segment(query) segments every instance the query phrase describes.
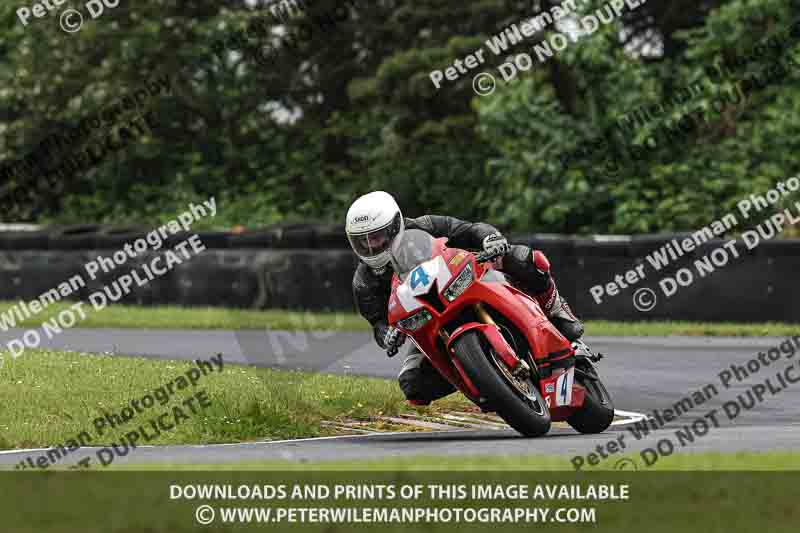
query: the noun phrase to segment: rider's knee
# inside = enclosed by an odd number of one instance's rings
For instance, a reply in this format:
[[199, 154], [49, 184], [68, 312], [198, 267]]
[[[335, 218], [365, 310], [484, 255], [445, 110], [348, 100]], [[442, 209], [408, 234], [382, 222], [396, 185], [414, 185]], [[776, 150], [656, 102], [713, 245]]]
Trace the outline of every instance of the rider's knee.
[[429, 391], [425, 391], [420, 368], [417, 367], [407, 370], [399, 375], [398, 379], [400, 387], [407, 401], [414, 405], [427, 405], [431, 403], [432, 399], [430, 396]]
[[550, 285], [550, 264], [548, 259], [542, 252], [523, 245], [514, 245], [508, 255], [503, 258], [503, 270], [514, 278], [522, 283], [527, 290], [534, 294], [546, 291]]
[[529, 247], [522, 245], [512, 245], [508, 254], [502, 260], [502, 270], [515, 278], [525, 278], [526, 270], [530, 270], [531, 258], [532, 251]]
[[512, 245], [510, 250], [503, 260], [505, 265], [506, 265], [518, 268], [531, 262], [532, 250], [530, 247], [523, 245]]
[[408, 402], [414, 405], [427, 405], [434, 401], [450, 394], [456, 390], [428, 361], [424, 360], [418, 365], [409, 367], [402, 371], [398, 377], [399, 384], [402, 391]]

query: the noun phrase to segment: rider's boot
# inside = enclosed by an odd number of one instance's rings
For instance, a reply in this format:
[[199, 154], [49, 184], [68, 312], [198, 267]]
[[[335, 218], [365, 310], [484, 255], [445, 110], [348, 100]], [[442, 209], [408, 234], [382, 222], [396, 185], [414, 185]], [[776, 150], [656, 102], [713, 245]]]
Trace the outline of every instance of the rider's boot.
[[559, 293], [551, 275], [549, 288], [543, 292], [533, 296], [540, 305], [548, 318], [564, 337], [571, 342], [579, 339], [584, 334], [584, 327], [580, 320], [574, 314], [566, 301]]
[[535, 250], [523, 245], [513, 245], [509, 254], [502, 259], [502, 269], [509, 274], [516, 283], [518, 287], [534, 298], [539, 303], [546, 315], [563, 336], [572, 342], [581, 337], [584, 331], [583, 325], [574, 314], [565, 300], [560, 296], [550, 271], [550, 262], [543, 252]]

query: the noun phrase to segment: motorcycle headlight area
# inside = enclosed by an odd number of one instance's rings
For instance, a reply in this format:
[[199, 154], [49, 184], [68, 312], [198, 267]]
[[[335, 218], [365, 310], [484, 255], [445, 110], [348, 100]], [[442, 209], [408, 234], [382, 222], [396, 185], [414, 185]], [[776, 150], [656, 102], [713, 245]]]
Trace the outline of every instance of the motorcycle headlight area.
[[468, 263], [462, 271], [448, 287], [443, 293], [446, 299], [451, 302], [463, 293], [470, 285], [473, 281], [474, 277], [471, 263]]
[[412, 331], [416, 330], [424, 326], [432, 317], [431, 313], [426, 309], [423, 310], [411, 316], [399, 321], [397, 323], [400, 328], [405, 330]]

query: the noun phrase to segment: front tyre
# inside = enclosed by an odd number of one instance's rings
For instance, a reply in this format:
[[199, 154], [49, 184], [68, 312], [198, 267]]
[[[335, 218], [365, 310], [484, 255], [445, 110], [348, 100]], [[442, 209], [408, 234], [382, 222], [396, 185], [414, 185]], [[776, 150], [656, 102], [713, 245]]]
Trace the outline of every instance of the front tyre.
[[568, 418], [567, 422], [577, 431], [584, 434], [593, 434], [605, 431], [612, 424], [614, 417], [614, 406], [609, 394], [592, 365], [588, 361], [580, 360], [576, 366], [576, 380], [587, 389], [583, 406]]
[[551, 423], [549, 410], [542, 399], [537, 387], [530, 378], [524, 380], [513, 376], [501, 360], [493, 355], [493, 351], [480, 333], [476, 331], [468, 331], [454, 341], [454, 353], [468, 377], [501, 418], [517, 431], [527, 437], [536, 437], [544, 435], [549, 431]]

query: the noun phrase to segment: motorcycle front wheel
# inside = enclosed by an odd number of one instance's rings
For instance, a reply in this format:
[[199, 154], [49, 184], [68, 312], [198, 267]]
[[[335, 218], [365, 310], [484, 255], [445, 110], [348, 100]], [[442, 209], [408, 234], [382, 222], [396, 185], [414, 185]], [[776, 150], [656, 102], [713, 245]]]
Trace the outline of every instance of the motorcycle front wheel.
[[468, 331], [454, 341], [455, 355], [469, 378], [494, 411], [515, 430], [528, 437], [538, 437], [547, 433], [551, 425], [550, 413], [540, 394], [536, 385], [530, 378], [521, 378], [513, 375], [500, 358], [495, 355], [489, 344], [478, 331]]

